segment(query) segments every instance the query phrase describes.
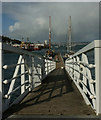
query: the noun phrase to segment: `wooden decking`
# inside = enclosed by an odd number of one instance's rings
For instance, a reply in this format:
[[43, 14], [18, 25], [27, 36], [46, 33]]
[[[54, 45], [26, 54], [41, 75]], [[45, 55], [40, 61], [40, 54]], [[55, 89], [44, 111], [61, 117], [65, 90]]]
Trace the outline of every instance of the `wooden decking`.
[[57, 63], [57, 69], [56, 69], [52, 72], [43, 80], [41, 85], [36, 88], [30, 93], [29, 93], [23, 101], [17, 105], [13, 106], [10, 110], [11, 113], [16, 116], [17, 115], [21, 115], [19, 116], [26, 115], [32, 115], [36, 116], [40, 115], [58, 116], [84, 116], [95, 115], [94, 111], [92, 110], [90, 106], [87, 106], [82, 97], [80, 93], [74, 84], [65, 70], [66, 69], [60, 68], [65, 66], [63, 64], [60, 56], [58, 56], [60, 62]]

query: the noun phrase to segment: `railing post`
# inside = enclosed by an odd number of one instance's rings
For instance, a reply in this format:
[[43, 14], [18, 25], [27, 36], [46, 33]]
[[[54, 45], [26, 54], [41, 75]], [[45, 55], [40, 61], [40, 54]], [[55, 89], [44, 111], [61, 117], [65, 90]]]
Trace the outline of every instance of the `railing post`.
[[25, 81], [25, 73], [24, 75], [25, 71], [25, 62], [24, 57], [23, 55], [22, 61], [21, 70], [21, 74], [23, 74], [21, 77], [21, 85], [24, 84], [21, 88], [21, 93], [22, 95], [25, 91], [25, 83], [24, 85]]
[[[80, 76], [80, 65], [77, 65], [77, 69], [79, 72], [77, 72], [77, 82], [79, 85]], [[75, 58], [77, 58], [77, 62], [79, 62], [80, 61], [78, 56]]]
[[95, 69], [95, 73], [96, 85], [96, 111], [97, 115], [101, 114], [101, 41], [99, 40], [95, 40], [95, 67], [96, 65]]
[[2, 41], [0, 39], [0, 119], [2, 119]]
[[[82, 62], [86, 63], [85, 58], [86, 56], [83, 52], [82, 54]], [[84, 75], [83, 78], [83, 82], [87, 87], [87, 79]], [[88, 69], [84, 66], [82, 66], [83, 70], [84, 71], [82, 71], [85, 76], [86, 74], [86, 69]], [[87, 95], [87, 92], [83, 86], [83, 90]]]
[[47, 65], [48, 67], [47, 59], [45, 59], [45, 71], [47, 76], [48, 72], [48, 68]]
[[30, 83], [29, 91], [31, 91], [33, 86], [32, 85], [32, 65], [31, 67], [32, 63], [31, 65], [32, 59], [31, 61], [31, 56], [29, 56], [30, 58], [29, 62], [30, 62], [28, 66], [29, 74], [29, 85]]
[[49, 60], [47, 60], [47, 75], [49, 72], [49, 67], [48, 69], [49, 64]]
[[45, 59], [43, 59], [42, 72], [42, 79], [45, 78], [46, 74], [45, 67]]
[[[76, 82], [76, 71], [74, 70], [74, 73], [72, 74], [74, 74], [73, 78]], [[75, 63], [74, 65], [74, 69], [75, 69], [76, 69], [77, 65]], [[76, 58], [74, 57], [73, 61], [76, 62]], [[70, 75], [71, 73], [71, 67], [70, 69]]]
[[37, 66], [39, 66], [39, 70], [38, 68], [40, 78], [40, 82], [41, 84], [42, 76], [42, 69], [40, 68], [42, 68], [40, 64]]
[[32, 55], [32, 90], [35, 86], [34, 75], [34, 57]]
[[48, 73], [51, 72], [51, 61], [49, 59], [48, 69]]

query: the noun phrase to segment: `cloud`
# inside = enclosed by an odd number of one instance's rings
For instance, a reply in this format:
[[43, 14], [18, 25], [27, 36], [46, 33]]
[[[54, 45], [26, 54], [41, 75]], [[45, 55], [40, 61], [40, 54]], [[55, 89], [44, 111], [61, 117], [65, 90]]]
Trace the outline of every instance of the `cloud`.
[[39, 27], [43, 27], [44, 26], [46, 22], [44, 18], [40, 17], [41, 18], [37, 18], [35, 22], [37, 22], [35, 23], [41, 26]]
[[98, 39], [99, 17], [99, 3], [64, 3], [66, 2], [57, 3], [59, 2], [55, 3], [56, 2], [48, 3], [49, 2], [41, 3], [33, 2], [23, 3], [17, 2], [19, 3], [3, 3], [3, 14], [6, 14], [16, 21], [17, 22], [13, 25], [9, 26], [9, 30], [7, 34], [8, 35], [11, 37], [20, 39], [23, 37], [26, 39], [28, 36], [31, 41], [43, 41], [47, 39], [48, 41], [49, 32], [48, 34], [49, 22], [49, 16], [51, 16], [52, 30], [52, 40], [60, 42], [61, 41], [65, 41], [67, 40], [67, 36], [68, 20], [70, 15], [72, 18], [72, 40], [75, 41], [91, 41], [95, 39]]
[[17, 22], [13, 25], [9, 26], [9, 31], [12, 32], [16, 30], [20, 29], [20, 23]]

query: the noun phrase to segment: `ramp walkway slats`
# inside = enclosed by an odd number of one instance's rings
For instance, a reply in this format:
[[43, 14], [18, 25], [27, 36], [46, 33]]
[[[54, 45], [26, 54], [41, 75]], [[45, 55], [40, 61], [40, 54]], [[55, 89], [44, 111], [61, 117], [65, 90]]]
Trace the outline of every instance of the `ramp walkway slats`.
[[87, 106], [81, 95], [79, 91], [69, 76], [67, 72], [62, 68], [61, 70], [61, 67], [64, 67], [63, 61], [62, 60], [59, 54], [58, 56], [59, 62], [57, 62], [57, 69], [56, 69], [53, 71], [43, 80], [41, 85], [35, 88], [32, 92], [28, 94], [22, 102], [17, 105], [13, 106], [10, 110], [10, 112], [14, 115], [58, 115], [71, 116], [75, 116], [95, 115], [94, 111], [92, 110], [90, 106]]

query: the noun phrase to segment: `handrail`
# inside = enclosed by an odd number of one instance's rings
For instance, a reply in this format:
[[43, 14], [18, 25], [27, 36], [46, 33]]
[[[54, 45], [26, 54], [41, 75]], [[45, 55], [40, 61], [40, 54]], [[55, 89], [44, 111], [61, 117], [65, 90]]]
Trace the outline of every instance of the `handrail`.
[[7, 65], [3, 65], [3, 69], [6, 69], [14, 67], [18, 65], [21, 65], [25, 63], [19, 63], [21, 64], [17, 64]]
[[[76, 69], [72, 67], [67, 65], [67, 66], [71, 68], [77, 72], [81, 74], [91, 82], [89, 83], [93, 83], [91, 84], [95, 83], [95, 80], [94, 80], [84, 74], [83, 72]], [[94, 82], [91, 81], [93, 80]]]
[[72, 56], [70, 57], [74, 57], [86, 52], [88, 52], [93, 49], [96, 48], [101, 48], [101, 41], [99, 40], [95, 40], [89, 44], [77, 52]]
[[[66, 58], [65, 64], [65, 68], [68, 73], [73, 80], [76, 85], [81, 93], [84, 99], [87, 104], [92, 106], [92, 107], [95, 111], [97, 115], [100, 114], [101, 114], [101, 93], [100, 95], [101, 87], [101, 65], [100, 67], [101, 63], [101, 40], [96, 40], [94, 41], [83, 48], [81, 49], [73, 55], [71, 55], [67, 60]], [[93, 51], [94, 58], [92, 57], [89, 59], [94, 59], [95, 64], [90, 63], [90, 61], [88, 61], [88, 57], [90, 57], [87, 55], [90, 55], [90, 51]], [[93, 79], [93, 76], [95, 76], [95, 79]], [[93, 72], [93, 73], [91, 72], [92, 70]], [[80, 85], [81, 84], [83, 85]]]
[[18, 75], [17, 76], [7, 80], [7, 79], [3, 81], [4, 84], [8, 84], [9, 83], [16, 78], [21, 77], [23, 75], [27, 74], [28, 72], [27, 70], [26, 72]]
[[90, 51], [90, 50], [94, 49], [94, 41], [92, 42], [83, 48], [81, 49], [72, 56], [73, 57], [77, 56], [83, 53]]
[[[74, 64], [81, 65], [82, 65], [89, 68], [94, 68], [96, 66], [92, 64], [88, 64], [81, 61], [78, 62], [68, 62], [65, 64], [71, 64], [76, 65]], [[80, 67], [81, 67], [81, 66], [80, 65]]]
[[[4, 95], [6, 96], [3, 97], [8, 99], [11, 94], [15, 92], [24, 85], [30, 81], [27, 81], [29, 80], [25, 81], [26, 82], [22, 84], [14, 89], [13, 90], [13, 91], [8, 94]], [[30, 86], [29, 85], [29, 87], [30, 87]]]
[[[1, 41], [0, 44], [0, 107], [0, 117], [2, 117], [2, 113], [14, 104], [15, 104], [21, 101], [31, 90], [40, 85], [42, 80], [52, 71], [56, 68], [56, 64], [55, 60], [51, 60], [42, 56], [34, 54], [33, 52], [28, 52], [30, 51], [19, 49], [21, 48], [16, 48], [12, 46], [6, 44]], [[2, 54], [4, 53], [6, 55], [8, 53], [13, 53], [19, 55], [19, 58], [17, 63], [16, 64], [14, 63], [10, 64], [10, 65], [3, 63], [2, 58]], [[15, 70], [12, 77], [8, 79], [6, 76], [5, 72], [10, 69], [11, 69], [14, 68]], [[12, 100], [12, 96], [14, 92], [15, 94], [20, 88], [21, 90], [21, 94], [20, 92], [19, 96], [14, 96], [17, 97], [16, 100]], [[6, 91], [8, 92], [6, 93], [4, 93], [3, 89], [7, 88], [6, 85], [8, 85], [9, 83], [9, 87]], [[4, 71], [5, 78], [6, 79], [4, 79], [2, 74]], [[4, 100], [2, 103], [2, 98], [6, 98]], [[15, 86], [16, 82], [17, 82], [18, 86]], [[4, 87], [2, 90], [2, 83]], [[2, 109], [2, 105], [3, 107], [3, 112]], [[6, 52], [2, 52], [4, 51], [8, 51]], [[11, 54], [12, 56], [14, 55], [12, 54]], [[37, 61], [34, 60], [37, 59]], [[15, 59], [14, 57], [13, 59]], [[3, 93], [5, 94], [2, 94]]]
[[36, 54], [32, 53], [34, 52], [30, 52], [26, 50], [25, 50], [15, 47], [12, 46], [8, 44], [4, 43], [3, 43], [2, 47], [4, 51], [8, 51], [12, 53], [20, 54], [25, 55], [36, 56], [40, 59], [46, 59], [51, 61], [55, 61], [56, 60], [52, 60], [46, 57]]

